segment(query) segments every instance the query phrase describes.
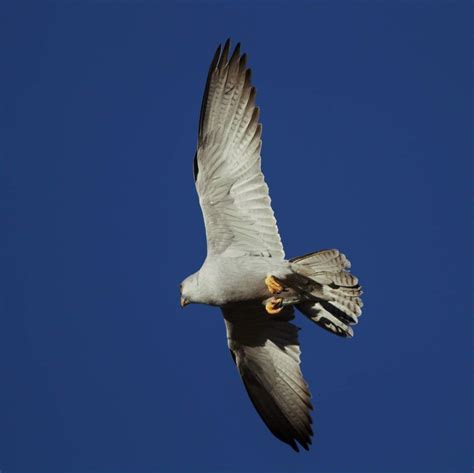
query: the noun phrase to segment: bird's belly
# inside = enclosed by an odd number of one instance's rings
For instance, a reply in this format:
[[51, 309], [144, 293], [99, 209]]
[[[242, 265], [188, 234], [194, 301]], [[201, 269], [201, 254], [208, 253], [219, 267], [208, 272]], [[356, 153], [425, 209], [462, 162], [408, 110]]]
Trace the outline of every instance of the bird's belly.
[[242, 272], [237, 275], [233, 273], [228, 274], [219, 279], [216, 285], [216, 295], [220, 296], [221, 300], [227, 303], [259, 299], [266, 298], [265, 273], [257, 273], [248, 271], [250, 272]]
[[212, 305], [224, 305], [230, 303], [252, 300], [264, 299], [269, 296], [265, 283], [265, 278], [267, 274], [267, 268], [250, 265], [235, 259], [230, 265], [228, 260], [222, 266], [218, 267], [214, 266], [211, 277], [212, 291]]

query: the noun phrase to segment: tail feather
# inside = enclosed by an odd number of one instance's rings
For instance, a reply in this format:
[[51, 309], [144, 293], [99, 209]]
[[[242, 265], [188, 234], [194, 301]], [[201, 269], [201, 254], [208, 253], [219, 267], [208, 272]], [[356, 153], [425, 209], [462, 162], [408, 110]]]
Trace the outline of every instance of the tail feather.
[[306, 265], [313, 264], [323, 263], [327, 261], [335, 258], [340, 255], [339, 251], [335, 249], [331, 249], [327, 250], [323, 250], [316, 252], [309, 253], [292, 259], [289, 261], [297, 263], [301, 262]]
[[341, 318], [334, 315], [323, 307], [321, 303], [305, 302], [297, 305], [298, 309], [311, 320], [323, 328], [342, 337], [353, 337], [353, 331], [349, 323], [348, 323]]
[[325, 285], [334, 284], [339, 286], [352, 287], [357, 286], [358, 282], [358, 278], [349, 273], [345, 271], [340, 272], [322, 271], [312, 272], [311, 278], [315, 281], [321, 284], [327, 284]]
[[357, 278], [347, 271], [350, 267], [350, 263], [346, 256], [337, 250], [333, 249], [309, 254], [290, 260], [296, 272], [314, 282], [309, 291], [307, 300], [297, 304], [297, 308], [305, 315], [320, 326], [340, 336], [347, 337], [352, 337], [354, 332], [350, 326], [358, 323], [358, 318], [362, 313], [361, 309], [363, 305], [360, 297], [362, 290]]

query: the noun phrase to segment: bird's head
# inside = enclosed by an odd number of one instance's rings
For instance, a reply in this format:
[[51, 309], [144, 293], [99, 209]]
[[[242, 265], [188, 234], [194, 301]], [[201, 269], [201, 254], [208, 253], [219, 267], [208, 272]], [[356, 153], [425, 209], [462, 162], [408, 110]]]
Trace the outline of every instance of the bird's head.
[[198, 274], [196, 273], [187, 277], [180, 285], [180, 302], [182, 308], [191, 303], [197, 302], [198, 298], [197, 289], [198, 291]]

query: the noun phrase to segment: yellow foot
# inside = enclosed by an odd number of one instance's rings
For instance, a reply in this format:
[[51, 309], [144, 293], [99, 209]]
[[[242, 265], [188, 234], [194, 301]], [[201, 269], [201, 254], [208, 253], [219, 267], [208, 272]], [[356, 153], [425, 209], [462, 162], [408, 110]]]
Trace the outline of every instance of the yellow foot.
[[271, 315], [275, 315], [281, 312], [283, 308], [283, 298], [279, 297], [277, 298], [273, 298], [268, 301], [265, 306], [267, 312]]
[[271, 294], [278, 294], [282, 292], [285, 289], [274, 276], [270, 275], [266, 277], [265, 282], [266, 285], [268, 290]]

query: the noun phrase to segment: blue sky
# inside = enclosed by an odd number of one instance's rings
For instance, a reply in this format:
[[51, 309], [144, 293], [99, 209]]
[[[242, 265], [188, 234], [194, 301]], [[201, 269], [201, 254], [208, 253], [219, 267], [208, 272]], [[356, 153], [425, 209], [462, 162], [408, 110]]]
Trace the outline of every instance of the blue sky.
[[[5, 473], [24, 472], [463, 472], [472, 470], [471, 229], [468, 203], [471, 199], [472, 11], [470, 2], [248, 2], [233, 7], [224, 2], [5, 2], [0, 6], [1, 89], [0, 380], [0, 470]], [[303, 370], [313, 392], [315, 438], [311, 452], [296, 454], [267, 431], [248, 400], [227, 349], [224, 328], [218, 309], [199, 306], [179, 307], [178, 283], [201, 265], [206, 253], [203, 225], [192, 177], [199, 107], [209, 62], [217, 45], [229, 36], [248, 52], [263, 123], [263, 166], [288, 257], [324, 248], [338, 248], [348, 254], [365, 290], [365, 311], [353, 340], [340, 340], [300, 317]]]

